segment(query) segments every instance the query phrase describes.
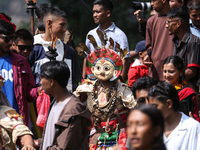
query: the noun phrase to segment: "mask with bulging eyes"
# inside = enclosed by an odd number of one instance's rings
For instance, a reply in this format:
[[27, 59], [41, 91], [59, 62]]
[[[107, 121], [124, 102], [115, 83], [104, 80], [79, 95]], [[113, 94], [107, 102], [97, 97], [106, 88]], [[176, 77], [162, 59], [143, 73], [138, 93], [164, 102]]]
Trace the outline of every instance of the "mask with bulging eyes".
[[117, 70], [116, 70], [114, 65], [109, 61], [105, 59], [104, 60], [104, 56], [103, 58], [97, 61], [94, 66], [92, 66], [91, 70], [95, 77], [100, 80], [105, 81], [109, 80], [113, 77], [117, 75]]

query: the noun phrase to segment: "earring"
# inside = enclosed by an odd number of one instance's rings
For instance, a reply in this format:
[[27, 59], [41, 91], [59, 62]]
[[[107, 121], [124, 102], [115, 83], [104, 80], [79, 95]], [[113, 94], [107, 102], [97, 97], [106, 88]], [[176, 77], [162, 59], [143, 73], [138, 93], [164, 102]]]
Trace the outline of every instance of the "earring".
[[180, 74], [180, 77], [183, 77], [183, 74]]

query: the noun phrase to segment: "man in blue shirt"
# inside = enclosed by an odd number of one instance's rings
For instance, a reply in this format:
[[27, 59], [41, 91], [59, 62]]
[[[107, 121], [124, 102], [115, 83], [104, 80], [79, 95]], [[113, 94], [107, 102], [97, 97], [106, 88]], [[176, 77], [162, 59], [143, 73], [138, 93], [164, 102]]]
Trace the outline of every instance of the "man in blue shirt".
[[[101, 46], [101, 41], [96, 32], [97, 28], [98, 29], [105, 32], [107, 36], [108, 40], [105, 47], [107, 48], [109, 45], [109, 39], [111, 38], [120, 45], [120, 47], [122, 50], [126, 48], [128, 51], [128, 52], [124, 60], [123, 61], [123, 69], [121, 75], [123, 79], [126, 79], [126, 77], [128, 69], [128, 59], [130, 56], [128, 41], [126, 36], [123, 31], [118, 28], [111, 20], [111, 14], [113, 7], [113, 5], [111, 1], [109, 0], [95, 0], [93, 4], [93, 14], [94, 22], [99, 25], [94, 29], [90, 31], [89, 32], [87, 35], [85, 44], [89, 49], [89, 50], [93, 51], [95, 49], [91, 43], [89, 43], [88, 35], [93, 35], [96, 41], [98, 46]], [[84, 73], [85, 67], [83, 64], [83, 78], [87, 77], [86, 76], [85, 71]], [[85, 59], [84, 61], [86, 61]], [[114, 49], [115, 51], [115, 48]]]
[[2, 90], [9, 102], [11, 106], [12, 107], [17, 110], [18, 113], [23, 116], [23, 120], [24, 120], [26, 125], [30, 124], [29, 123], [29, 114], [27, 102], [30, 102], [35, 101], [38, 95], [38, 88], [35, 88], [35, 82], [33, 77], [32, 72], [27, 60], [23, 57], [11, 51], [10, 52], [10, 48], [14, 39], [14, 36], [15, 30], [12, 23], [5, 19], [3, 20], [0, 19], [0, 75], [5, 79], [4, 81], [4, 85], [2, 86]]
[[187, 6], [189, 10], [190, 18], [190, 30], [192, 34], [200, 38], [200, 1], [192, 0], [193, 1], [189, 2]]

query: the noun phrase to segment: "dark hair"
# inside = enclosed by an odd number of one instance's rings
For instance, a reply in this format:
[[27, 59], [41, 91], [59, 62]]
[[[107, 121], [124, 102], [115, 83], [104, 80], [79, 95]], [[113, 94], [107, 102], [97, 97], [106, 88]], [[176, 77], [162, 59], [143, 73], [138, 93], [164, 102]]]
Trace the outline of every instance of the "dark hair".
[[5, 16], [8, 21], [11, 21], [12, 20], [10, 16], [9, 16], [3, 12], [0, 12], [1, 15]]
[[57, 8], [54, 8], [51, 10], [52, 11], [47, 14], [55, 15], [56, 17], [60, 17], [68, 19], [67, 18], [67, 16], [65, 12]]
[[143, 113], [147, 115], [150, 119], [153, 126], [154, 127], [155, 127], [159, 126], [161, 129], [160, 133], [156, 138], [155, 136], [154, 143], [154, 150], [166, 150], [166, 149], [165, 145], [163, 141], [164, 125], [164, 119], [162, 113], [157, 109], [153, 106], [151, 105], [144, 104], [140, 105], [132, 109], [129, 114], [127, 118], [127, 121], [132, 111], [133, 112], [135, 110], [141, 111]]
[[38, 16], [37, 28], [41, 31], [45, 31], [45, 28], [43, 20], [44, 16], [53, 10], [54, 7], [49, 3], [42, 3], [44, 4], [40, 4], [36, 9], [35, 11], [37, 18]]
[[173, 105], [172, 104], [172, 108], [174, 111], [178, 111], [180, 110], [180, 106], [178, 93], [174, 86], [171, 84], [167, 82], [163, 81], [159, 81], [158, 84], [153, 86], [148, 92], [148, 97], [155, 97], [155, 98], [163, 103], [167, 101], [169, 98], [172, 101]]
[[41, 77], [45, 77], [48, 78], [53, 79], [58, 82], [58, 83], [62, 88], [66, 88], [70, 75], [70, 71], [68, 66], [65, 62], [59, 61], [50, 61], [45, 63], [41, 66], [40, 71], [41, 69], [40, 75]]
[[15, 34], [16, 36], [15, 44], [16, 42], [17, 44], [19, 40], [30, 41], [31, 41], [33, 45], [34, 40], [33, 36], [30, 32], [29, 30], [25, 29], [20, 29], [18, 30], [17, 30]]
[[4, 20], [1, 20], [0, 18], [0, 34], [11, 35], [9, 34], [14, 34], [15, 32], [15, 30], [13, 26], [8, 22]]
[[43, 19], [39, 19], [37, 23], [37, 26], [38, 30], [43, 31], [45, 32], [45, 28], [44, 24]]
[[187, 8], [188, 0], [184, 0], [184, 5], [183, 6]]
[[132, 88], [131, 89], [135, 98], [136, 98], [136, 90], [146, 89], [150, 88], [154, 85], [157, 84], [157, 81], [152, 78], [148, 76], [143, 76], [145, 77], [141, 77], [136, 80], [133, 84]]
[[187, 6], [189, 10], [196, 10], [200, 9], [200, 1], [198, 0], [193, 0], [189, 2]]
[[172, 63], [176, 69], [177, 69], [181, 72], [183, 72], [182, 77], [180, 75], [179, 79], [179, 83], [182, 83], [182, 81], [184, 77], [184, 71], [185, 67], [182, 59], [178, 56], [172, 55], [173, 56], [168, 56], [164, 61], [162, 67], [163, 68], [165, 63], [166, 64]]
[[169, 18], [173, 18], [177, 17], [181, 19], [181, 21], [185, 21], [185, 22], [189, 23], [189, 13], [188, 13], [186, 8], [182, 7], [177, 7], [179, 8], [171, 9], [172, 10], [168, 11], [167, 16]]
[[93, 4], [94, 5], [103, 5], [103, 8], [106, 10], [110, 10], [111, 13], [113, 8], [113, 3], [109, 0], [95, 0]]
[[38, 19], [42, 19], [44, 16], [45, 15], [50, 12], [52, 11], [53, 7], [50, 3], [45, 3], [41, 4], [37, 7], [35, 11], [36, 15], [38, 18]]
[[[188, 0], [184, 0], [184, 3], [183, 7], [187, 7]], [[183, 0], [178, 0], [178, 3], [181, 3]]]

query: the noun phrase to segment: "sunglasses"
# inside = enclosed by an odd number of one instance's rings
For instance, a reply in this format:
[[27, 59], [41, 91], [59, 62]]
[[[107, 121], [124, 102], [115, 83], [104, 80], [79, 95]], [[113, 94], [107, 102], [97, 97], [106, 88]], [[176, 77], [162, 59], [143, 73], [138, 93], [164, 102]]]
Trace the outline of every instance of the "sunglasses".
[[19, 50], [22, 51], [26, 51], [24, 50], [31, 51], [33, 50], [33, 45], [17, 45]]
[[16, 37], [15, 35], [11, 36], [3, 35], [5, 36], [1, 35], [0, 34], [1, 39], [2, 37], [7, 44], [10, 40], [14, 41]]

